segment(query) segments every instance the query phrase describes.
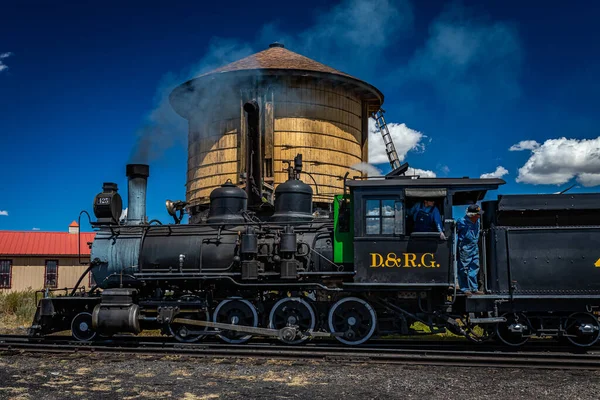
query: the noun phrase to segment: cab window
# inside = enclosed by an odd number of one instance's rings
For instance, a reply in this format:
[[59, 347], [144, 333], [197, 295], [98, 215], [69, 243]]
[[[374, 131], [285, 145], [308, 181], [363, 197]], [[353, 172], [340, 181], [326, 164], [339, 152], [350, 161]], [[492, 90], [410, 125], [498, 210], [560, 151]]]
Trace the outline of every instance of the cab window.
[[404, 233], [404, 227], [403, 206], [402, 202], [392, 199], [366, 199], [365, 204], [364, 227], [366, 235], [380, 235], [389, 236], [400, 235]]

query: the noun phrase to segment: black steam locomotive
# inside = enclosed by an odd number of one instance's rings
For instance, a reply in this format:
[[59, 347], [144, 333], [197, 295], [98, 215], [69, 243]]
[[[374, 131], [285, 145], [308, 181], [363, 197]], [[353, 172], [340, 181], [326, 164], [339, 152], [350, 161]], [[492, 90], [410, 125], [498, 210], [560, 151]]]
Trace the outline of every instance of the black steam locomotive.
[[[128, 216], [121, 222], [122, 202], [115, 183], [106, 183], [94, 200], [97, 234], [91, 246], [90, 266], [80, 280], [91, 271], [97, 284], [87, 292], [41, 299], [30, 332], [33, 336], [71, 329], [74, 338], [86, 341], [122, 333], [138, 334], [145, 329], [159, 329], [183, 342], [193, 342], [212, 334], [229, 343], [244, 343], [253, 335], [274, 336], [286, 343], [297, 344], [314, 337], [333, 337], [347, 345], [360, 345], [375, 335], [452, 332], [479, 342], [494, 337], [507, 345], [518, 346], [535, 336], [563, 337], [576, 346], [591, 346], [600, 339], [600, 326], [597, 315], [600, 304], [600, 194], [506, 195], [485, 203], [480, 246], [482, 283], [486, 294], [468, 297], [457, 291], [456, 230], [453, 208], [481, 201], [488, 190], [494, 190], [506, 182], [500, 179], [439, 179], [406, 176], [406, 164], [381, 179], [345, 180], [344, 192], [336, 196], [329, 210], [313, 210], [312, 188], [301, 181], [302, 163], [300, 154], [288, 167], [288, 180], [276, 188], [273, 203], [263, 196], [260, 171], [259, 109], [253, 100], [243, 106], [248, 115], [247, 179], [244, 190], [229, 181], [211, 193], [208, 213], [195, 213], [191, 224], [180, 224], [186, 203], [166, 201], [175, 224], [146, 223], [146, 190], [149, 166], [141, 164], [128, 164]], [[415, 232], [405, 210], [423, 199], [434, 199], [444, 220], [445, 240], [437, 233]]]
[[[94, 200], [97, 234], [91, 248], [90, 270], [97, 285], [86, 293], [74, 292], [71, 296], [42, 298], [30, 331], [33, 336], [71, 329], [75, 338], [85, 341], [121, 333], [139, 334], [143, 329], [159, 329], [183, 342], [193, 342], [214, 334], [227, 343], [244, 343], [253, 335], [277, 337], [285, 343], [300, 343], [312, 337], [334, 337], [343, 344], [358, 345], [377, 335], [452, 332], [479, 341], [494, 337], [508, 345], [519, 346], [535, 335], [562, 338], [577, 346], [592, 346], [600, 336], [597, 314], [600, 303], [600, 200], [599, 194], [506, 195], [481, 203], [485, 211], [480, 246], [482, 283], [486, 294], [467, 297], [455, 289], [457, 272], [454, 207], [481, 201], [488, 190], [496, 189], [505, 182], [499, 179], [447, 179], [389, 176], [383, 179], [347, 180], [344, 193], [336, 196], [329, 215], [313, 215], [312, 188], [301, 181], [302, 166], [300, 156], [288, 167], [289, 180], [276, 188], [273, 208], [248, 203], [251, 184], [246, 192], [229, 181], [211, 193], [209, 213], [196, 224], [180, 224], [185, 202], [166, 202], [169, 213], [176, 219], [174, 224], [163, 225], [146, 222], [144, 203], [149, 166], [137, 164], [127, 166], [129, 197], [127, 220], [119, 221], [122, 205], [116, 184], [106, 183]], [[445, 240], [437, 233], [414, 232], [405, 211], [423, 198], [434, 198], [444, 221]]]

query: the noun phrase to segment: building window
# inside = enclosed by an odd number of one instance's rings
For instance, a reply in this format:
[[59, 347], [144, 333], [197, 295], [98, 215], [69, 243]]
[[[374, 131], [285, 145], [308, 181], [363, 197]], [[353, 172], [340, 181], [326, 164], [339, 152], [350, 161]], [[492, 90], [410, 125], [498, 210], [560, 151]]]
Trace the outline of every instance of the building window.
[[404, 234], [403, 206], [401, 202], [390, 199], [366, 199], [365, 228], [366, 235], [384, 235], [388, 236], [399, 235]]
[[46, 260], [45, 267], [45, 281], [44, 288], [57, 288], [58, 284], [58, 260]]
[[0, 288], [5, 289], [11, 289], [12, 267], [12, 260], [0, 260]]

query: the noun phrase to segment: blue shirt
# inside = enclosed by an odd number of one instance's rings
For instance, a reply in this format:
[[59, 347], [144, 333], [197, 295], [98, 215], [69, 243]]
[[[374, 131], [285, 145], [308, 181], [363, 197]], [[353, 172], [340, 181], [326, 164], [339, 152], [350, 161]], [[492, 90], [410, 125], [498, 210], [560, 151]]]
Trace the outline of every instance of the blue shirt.
[[421, 203], [416, 203], [407, 213], [408, 216], [412, 216], [416, 220], [417, 213], [421, 210], [423, 210], [428, 213], [432, 214], [433, 221], [436, 227], [438, 232], [442, 232], [443, 230], [442, 225], [441, 216], [438, 209], [434, 206], [430, 207], [426, 207]]
[[473, 222], [468, 216], [464, 216], [457, 220], [457, 243], [461, 261], [467, 262], [476, 258], [478, 259], [478, 243], [480, 232], [480, 220]]

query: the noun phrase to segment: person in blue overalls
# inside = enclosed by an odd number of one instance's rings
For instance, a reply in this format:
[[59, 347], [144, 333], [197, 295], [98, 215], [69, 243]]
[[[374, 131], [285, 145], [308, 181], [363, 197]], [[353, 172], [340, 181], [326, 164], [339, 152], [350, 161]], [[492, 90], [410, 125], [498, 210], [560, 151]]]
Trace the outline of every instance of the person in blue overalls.
[[439, 232], [441, 240], [445, 240], [445, 236], [443, 232], [441, 217], [439, 211], [435, 205], [435, 201], [431, 199], [426, 199], [421, 203], [417, 203], [407, 212], [407, 216], [413, 216], [414, 224], [413, 232]]
[[468, 296], [472, 294], [484, 294], [478, 288], [478, 282], [477, 278], [480, 266], [479, 263], [479, 250], [478, 243], [480, 231], [480, 218], [483, 212], [478, 204], [472, 204], [467, 209], [466, 215], [457, 221], [458, 276], [458, 282], [461, 290]]

